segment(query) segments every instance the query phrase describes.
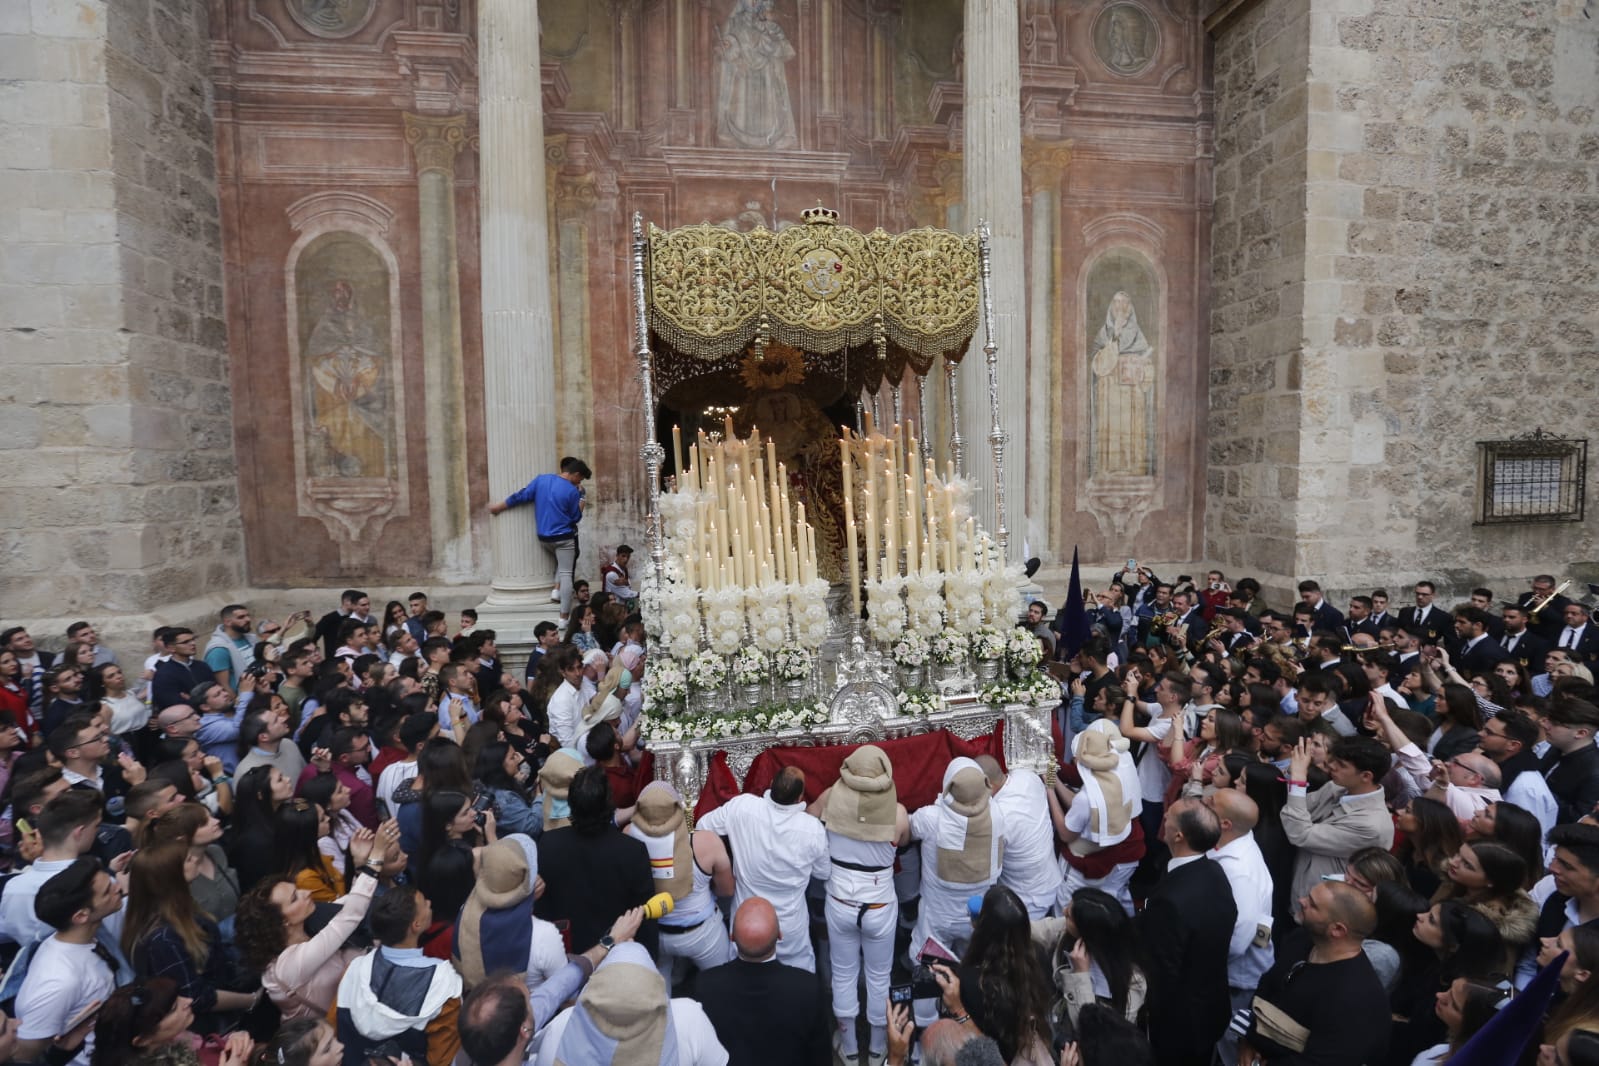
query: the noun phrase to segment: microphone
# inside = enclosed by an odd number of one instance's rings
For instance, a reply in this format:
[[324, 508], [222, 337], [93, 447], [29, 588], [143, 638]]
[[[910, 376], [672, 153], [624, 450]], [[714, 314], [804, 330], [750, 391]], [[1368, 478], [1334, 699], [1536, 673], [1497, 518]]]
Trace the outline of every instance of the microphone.
[[673, 911], [675, 904], [674, 900], [670, 893], [662, 892], [650, 898], [643, 907], [644, 919], [658, 920]]

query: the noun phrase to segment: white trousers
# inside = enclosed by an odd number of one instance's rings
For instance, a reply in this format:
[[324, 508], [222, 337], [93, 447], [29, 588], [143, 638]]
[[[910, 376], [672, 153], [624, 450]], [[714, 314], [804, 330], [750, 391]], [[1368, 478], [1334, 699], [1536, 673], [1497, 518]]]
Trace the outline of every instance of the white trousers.
[[720, 913], [713, 913], [696, 928], [682, 933], [667, 932], [667, 926], [660, 926], [657, 968], [667, 983], [667, 992], [669, 996], [683, 963], [691, 963], [701, 971], [726, 963], [732, 956], [731, 943]]
[[825, 910], [829, 939], [829, 955], [834, 1014], [842, 1026], [851, 1026], [860, 1013], [857, 984], [863, 957], [866, 977], [866, 1015], [871, 1026], [887, 1026], [886, 1011], [898, 910], [896, 901], [863, 912], [828, 895]]
[[1134, 904], [1128, 887], [1132, 876], [1138, 866], [1137, 861], [1117, 865], [1104, 877], [1093, 879], [1086, 878], [1075, 868], [1065, 863], [1065, 878], [1062, 885], [1059, 903], [1060, 913], [1064, 913], [1073, 894], [1080, 888], [1091, 887], [1100, 889], [1116, 898], [1130, 917], [1134, 912]]

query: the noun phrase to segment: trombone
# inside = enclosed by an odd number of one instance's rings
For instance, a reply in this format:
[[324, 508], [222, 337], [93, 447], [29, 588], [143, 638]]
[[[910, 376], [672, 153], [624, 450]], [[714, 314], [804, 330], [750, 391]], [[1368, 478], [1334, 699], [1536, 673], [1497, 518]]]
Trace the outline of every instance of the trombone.
[[1557, 587], [1546, 597], [1528, 610], [1529, 620], [1537, 622], [1538, 613], [1547, 606], [1567, 588], [1571, 585], [1571, 581], [1567, 580]]

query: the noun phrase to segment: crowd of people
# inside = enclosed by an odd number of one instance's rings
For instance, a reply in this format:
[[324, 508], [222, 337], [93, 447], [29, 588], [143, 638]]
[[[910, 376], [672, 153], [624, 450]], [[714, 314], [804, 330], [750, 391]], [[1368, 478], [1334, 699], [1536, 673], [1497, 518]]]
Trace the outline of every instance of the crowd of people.
[[1500, 1062], [1599, 1064], [1599, 699], [1591, 672], [1599, 629], [1543, 575], [1513, 604], [1482, 588], [1451, 609], [1421, 580], [1402, 611], [1379, 589], [1336, 608], [1307, 580], [1291, 608], [1268, 609], [1254, 580], [1165, 581], [1136, 564], [1095, 593], [1080, 619], [1036, 601], [1024, 613], [1060, 682], [1056, 773], [1013, 772], [978, 744], [943, 768], [935, 799], [909, 810], [897, 792], [893, 741], [844, 749], [835, 779], [783, 768], [763, 793], [740, 795], [694, 818], [640, 741], [649, 644], [621, 545], [595, 584], [563, 574], [564, 627], [542, 623], [526, 669], [511, 671], [470, 609], [450, 619], [420, 591], [375, 613], [366, 592], [346, 589], [336, 610], [259, 622], [245, 604], [223, 606], [212, 633], [163, 626], [143, 662], [122, 664], [88, 621], [49, 641], [17, 625], [0, 632], [0, 957], [0, 1060], [115, 1066], [413, 1064], [969, 1064], [1369, 1066], [1450, 1063], [1509, 1003], [1539, 995], [1560, 960], [1553, 1000], [1504, 1019]]

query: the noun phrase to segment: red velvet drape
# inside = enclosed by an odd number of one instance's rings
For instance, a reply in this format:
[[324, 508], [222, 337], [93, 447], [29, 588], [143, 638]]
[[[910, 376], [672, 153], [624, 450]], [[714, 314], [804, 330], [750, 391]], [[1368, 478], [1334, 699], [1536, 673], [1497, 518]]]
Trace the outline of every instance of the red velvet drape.
[[[930, 803], [938, 796], [945, 768], [955, 757], [988, 754], [1003, 762], [1003, 720], [997, 718], [993, 732], [968, 742], [944, 730], [875, 743], [885, 751], [893, 767], [898, 800], [910, 811]], [[758, 795], [765, 791], [780, 770], [794, 765], [806, 772], [806, 802], [812, 801], [837, 780], [841, 764], [859, 744], [812, 747], [772, 747], [757, 756], [747, 774], [742, 791]], [[696, 818], [714, 809], [740, 792], [737, 781], [728, 766], [725, 753], [718, 751], [709, 760], [707, 778], [695, 809]]]

